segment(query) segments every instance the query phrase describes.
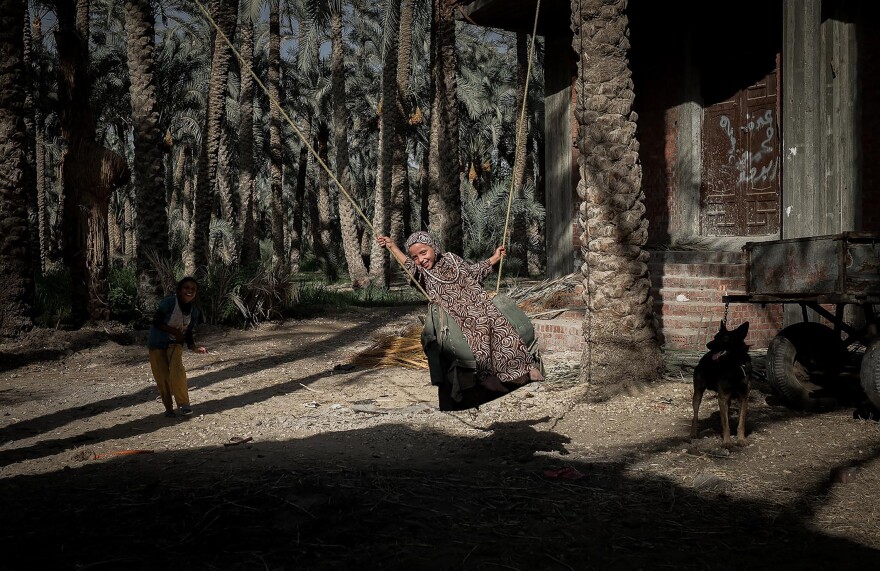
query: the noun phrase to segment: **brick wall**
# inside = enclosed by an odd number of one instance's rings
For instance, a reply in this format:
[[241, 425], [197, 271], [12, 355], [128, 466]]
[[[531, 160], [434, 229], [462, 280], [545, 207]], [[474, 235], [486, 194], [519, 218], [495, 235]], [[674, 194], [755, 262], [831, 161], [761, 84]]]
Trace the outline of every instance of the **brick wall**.
[[[736, 252], [652, 252], [650, 266], [656, 323], [662, 346], [671, 349], [702, 350], [718, 330], [720, 322], [724, 315], [723, 295], [745, 293], [745, 270], [743, 254]], [[782, 327], [782, 306], [777, 304], [763, 306], [751, 303], [729, 304], [727, 317], [730, 328], [747, 321], [751, 324], [746, 342], [754, 348], [765, 348]], [[553, 319], [532, 319], [543, 351], [581, 351], [583, 340], [581, 329], [584, 315], [582, 311], [569, 311]], [[570, 308], [579, 300], [573, 299]]]

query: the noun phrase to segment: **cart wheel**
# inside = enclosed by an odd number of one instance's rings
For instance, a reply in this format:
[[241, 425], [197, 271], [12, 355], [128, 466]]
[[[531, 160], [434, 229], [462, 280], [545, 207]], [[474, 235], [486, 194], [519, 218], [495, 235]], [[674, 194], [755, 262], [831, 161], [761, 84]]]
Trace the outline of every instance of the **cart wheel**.
[[820, 394], [825, 387], [832, 388], [845, 360], [845, 347], [839, 336], [831, 329], [821, 323], [803, 322], [786, 327], [771, 341], [767, 355], [767, 379], [773, 389], [790, 407], [803, 410], [813, 410], [837, 407], [837, 399]]
[[869, 346], [863, 357], [860, 372], [860, 377], [862, 388], [873, 405], [880, 410], [880, 340], [875, 340]]

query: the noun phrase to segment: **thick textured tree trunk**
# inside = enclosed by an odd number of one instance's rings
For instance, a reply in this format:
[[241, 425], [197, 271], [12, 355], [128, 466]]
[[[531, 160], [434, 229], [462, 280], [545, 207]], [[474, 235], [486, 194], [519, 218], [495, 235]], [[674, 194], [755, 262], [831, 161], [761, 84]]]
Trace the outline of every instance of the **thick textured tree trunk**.
[[55, 37], [58, 50], [58, 83], [59, 117], [62, 134], [67, 144], [61, 167], [65, 194], [63, 215], [64, 257], [71, 274], [71, 311], [74, 324], [81, 325], [88, 319], [103, 320], [110, 316], [107, 295], [109, 266], [107, 225], [109, 197], [112, 190], [128, 181], [129, 173], [126, 160], [95, 143], [95, 121], [89, 104], [88, 53], [87, 45], [88, 17], [88, 1], [81, 0], [74, 5], [73, 0], [58, 0], [56, 14], [58, 19]]
[[[232, 178], [232, 167], [234, 159], [229, 130], [226, 122], [224, 121], [221, 129], [220, 144], [218, 148], [218, 171], [216, 184], [217, 186], [217, 202], [220, 218], [232, 228], [235, 228], [233, 201]], [[237, 247], [231, 253], [234, 259]]]
[[24, 18], [25, 5], [18, 0], [1, 0], [0, 5], [0, 93], [0, 269], [0, 336], [12, 336], [30, 328], [33, 303], [33, 269], [30, 249], [26, 194], [23, 184], [26, 146], [25, 123], [25, 78], [24, 49], [21, 24]]
[[[397, 73], [399, 26], [401, 0], [386, 0], [386, 11], [385, 22], [395, 26], [392, 31], [386, 32], [386, 42], [384, 48], [383, 60], [381, 109], [379, 119], [380, 130], [379, 157], [374, 208], [373, 226], [376, 232], [383, 235], [389, 235], [390, 229], [392, 173], [393, 172], [395, 145], [395, 126], [400, 116], [397, 83]], [[387, 287], [389, 266], [385, 248], [373, 241], [370, 258], [370, 276], [373, 284]]]
[[[190, 227], [191, 254], [186, 257], [187, 273], [193, 273], [198, 268], [207, 266], [209, 259], [209, 234], [214, 202], [214, 185], [218, 175], [218, 158], [222, 123], [225, 117], [225, 94], [231, 56], [231, 51], [222, 35], [217, 33], [214, 39], [212, 62], [207, 104], [206, 123], [199, 161], [194, 200], [194, 220]], [[236, 2], [232, 0], [213, 0], [210, 9], [213, 18], [228, 40], [233, 41], [236, 19]]]
[[594, 399], [606, 399], [632, 384], [656, 379], [661, 369], [661, 360], [653, 320], [646, 250], [647, 228], [636, 134], [636, 117], [632, 110], [634, 96], [628, 58], [628, 21], [625, 0], [573, 0], [574, 47], [580, 57], [576, 89], [580, 178], [578, 192], [582, 200], [579, 217], [584, 232], [582, 240], [584, 286], [587, 310], [583, 329], [585, 340], [580, 379], [588, 383], [588, 395]]
[[[38, 106], [35, 102], [36, 69], [33, 64], [34, 58], [29, 11], [25, 5], [22, 23], [23, 51], [23, 84], [25, 95], [23, 111], [23, 116], [25, 128], [25, 159], [22, 183], [26, 196], [29, 225], [29, 249], [32, 254], [41, 253], [40, 234], [34, 224], [39, 218], [39, 199], [36, 184], [36, 132], [39, 122], [36, 110]], [[34, 275], [38, 274], [43, 270], [40, 256], [30, 255], [31, 263]]]
[[[348, 143], [348, 112], [346, 106], [343, 24], [341, 14], [338, 10], [334, 10], [331, 17], [331, 70], [334, 137], [337, 176], [341, 185], [349, 195], [353, 195]], [[369, 279], [366, 267], [360, 254], [355, 211], [350, 199], [340, 191], [338, 195], [338, 202], [343, 250], [353, 288], [362, 288], [369, 286]]]
[[396, 88], [394, 102], [396, 109], [396, 122], [392, 125], [394, 142], [392, 156], [391, 191], [390, 236], [398, 244], [409, 227], [410, 210], [407, 141], [407, 122], [409, 115], [405, 98], [409, 88], [409, 80], [412, 64], [412, 55], [414, 0], [403, 0], [400, 16]]
[[430, 189], [429, 193], [430, 227], [439, 231], [442, 243], [448, 251], [463, 252], [462, 205], [459, 176], [458, 120], [455, 39], [455, 20], [456, 0], [433, 0], [432, 43], [432, 55], [433, 61], [431, 73], [433, 85], [429, 165]]
[[[270, 175], [273, 258], [276, 263], [282, 263], [284, 259], [284, 212], [282, 194], [282, 155], [281, 132], [281, 113], [274, 102], [270, 108]], [[278, 0], [270, 0], [269, 25], [268, 73], [267, 82], [270, 98], [280, 105], [280, 25]]]
[[253, 63], [254, 39], [254, 26], [251, 18], [242, 12], [239, 30], [240, 53], [244, 63], [241, 70], [241, 81], [239, 102], [240, 113], [238, 155], [239, 169], [239, 183], [238, 190], [239, 210], [238, 229], [240, 249], [239, 259], [245, 264], [250, 264], [259, 260], [259, 249], [254, 218], [255, 179], [254, 140], [254, 109], [253, 105], [254, 93], [254, 82], [249, 68]]
[[166, 194], [163, 167], [165, 145], [159, 126], [158, 106], [154, 73], [154, 38], [155, 34], [152, 8], [149, 0], [125, 0], [125, 25], [128, 42], [128, 66], [130, 78], [130, 93], [134, 131], [134, 172], [137, 214], [137, 250], [136, 263], [138, 278], [138, 292], [145, 307], [152, 308], [164, 293], [162, 283], [157, 270], [150, 261], [151, 254], [165, 259], [168, 255], [168, 219], [166, 207]]

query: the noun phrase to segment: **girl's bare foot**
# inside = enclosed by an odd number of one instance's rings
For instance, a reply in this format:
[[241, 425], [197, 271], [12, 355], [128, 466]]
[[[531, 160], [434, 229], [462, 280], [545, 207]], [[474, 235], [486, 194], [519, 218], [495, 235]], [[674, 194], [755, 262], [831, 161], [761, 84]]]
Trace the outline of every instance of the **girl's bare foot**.
[[544, 381], [545, 379], [539, 369], [533, 367], [529, 369], [529, 379], [532, 381]]

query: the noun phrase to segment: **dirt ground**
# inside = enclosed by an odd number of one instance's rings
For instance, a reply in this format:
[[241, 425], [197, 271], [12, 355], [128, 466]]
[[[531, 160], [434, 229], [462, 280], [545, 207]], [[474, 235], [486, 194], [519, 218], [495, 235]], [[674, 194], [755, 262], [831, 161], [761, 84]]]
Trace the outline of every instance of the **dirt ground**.
[[688, 370], [670, 366], [665, 380], [601, 404], [585, 403], [574, 380], [579, 355], [546, 354], [547, 381], [521, 388], [474, 411], [439, 412], [427, 372], [402, 369], [348, 370], [347, 362], [379, 332], [400, 331], [422, 313], [422, 307], [352, 312], [266, 325], [247, 331], [203, 327], [197, 336], [210, 352], [206, 355], [186, 354], [194, 416], [166, 419], [147, 365], [144, 333], [100, 328], [73, 332], [38, 331], [0, 346], [0, 569], [470, 569], [474, 570], [699, 569], [877, 567], [880, 555], [880, 423], [853, 419], [851, 408], [811, 415], [768, 404], [760, 381], [750, 400], [747, 447], [721, 448], [718, 407], [710, 392], [702, 405], [700, 437], [690, 442], [691, 390]]

